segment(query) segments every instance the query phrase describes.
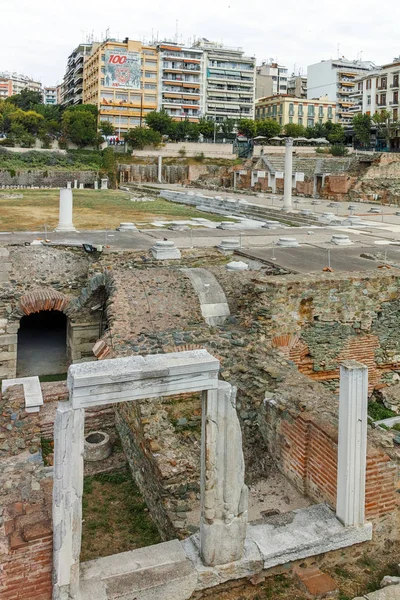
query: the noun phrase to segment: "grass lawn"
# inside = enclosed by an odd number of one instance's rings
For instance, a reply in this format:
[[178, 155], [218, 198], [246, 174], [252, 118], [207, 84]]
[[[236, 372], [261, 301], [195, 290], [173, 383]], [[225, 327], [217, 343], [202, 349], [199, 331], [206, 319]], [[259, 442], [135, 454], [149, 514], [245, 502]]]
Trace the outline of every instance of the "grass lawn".
[[117, 471], [85, 477], [84, 481], [83, 506], [83, 520], [81, 561], [91, 560], [97, 558], [127, 551], [161, 542], [161, 538], [150, 516], [139, 490], [133, 481], [130, 473], [128, 469], [121, 471]]
[[[74, 204], [74, 225], [79, 230], [95, 230], [114, 229], [122, 222], [133, 222], [140, 227], [148, 227], [151, 222], [156, 219], [169, 220], [189, 219], [195, 217], [206, 218], [213, 221], [220, 221], [222, 217], [198, 211], [194, 208], [157, 198], [152, 202], [134, 202], [130, 200], [131, 194], [116, 190], [88, 190], [73, 190]], [[59, 199], [59, 190], [0, 190], [0, 231], [26, 231], [38, 230], [43, 231], [45, 223], [49, 229], [54, 229], [58, 223]], [[23, 199], [7, 199], [2, 196], [22, 194]]]

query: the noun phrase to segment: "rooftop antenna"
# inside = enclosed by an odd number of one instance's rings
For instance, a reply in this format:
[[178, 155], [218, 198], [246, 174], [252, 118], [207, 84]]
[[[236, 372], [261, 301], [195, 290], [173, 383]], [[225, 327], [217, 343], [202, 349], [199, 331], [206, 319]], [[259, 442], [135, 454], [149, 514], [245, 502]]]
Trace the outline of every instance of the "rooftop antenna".
[[362, 58], [363, 52], [361, 49], [360, 54], [360, 61], [362, 61]]
[[178, 24], [179, 22], [177, 18], [176, 22], [176, 26], [175, 39], [175, 43], [178, 43], [178, 34], [179, 36], [178, 28]]
[[340, 57], [340, 43], [338, 43], [337, 48], [337, 56], [339, 60]]
[[106, 35], [105, 33], [106, 37], [106, 40], [109, 39], [110, 32], [110, 28], [108, 27], [106, 30]]

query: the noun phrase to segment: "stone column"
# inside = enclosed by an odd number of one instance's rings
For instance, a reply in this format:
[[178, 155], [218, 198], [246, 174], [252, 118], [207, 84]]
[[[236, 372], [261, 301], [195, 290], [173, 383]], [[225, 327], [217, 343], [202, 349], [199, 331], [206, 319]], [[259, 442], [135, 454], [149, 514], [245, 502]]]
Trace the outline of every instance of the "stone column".
[[53, 600], [79, 600], [79, 559], [81, 546], [82, 518], [83, 468], [84, 434], [84, 409], [73, 409], [70, 402], [63, 402], [58, 405], [54, 427], [54, 446], [55, 450], [54, 463], [53, 504]]
[[98, 182], [96, 179], [94, 182], [94, 189], [97, 190], [98, 190]]
[[244, 462], [241, 430], [236, 411], [236, 389], [228, 383], [220, 381], [218, 389], [203, 393], [201, 472], [201, 513], [200, 536], [200, 553], [204, 564], [211, 566], [226, 564], [238, 560], [242, 557], [246, 535], [247, 523], [248, 489], [244, 482]]
[[59, 222], [56, 231], [64, 232], [71, 231], [76, 231], [74, 227], [72, 218], [73, 214], [73, 195], [71, 189], [64, 188], [60, 190], [59, 218]]
[[78, 187], [78, 180], [74, 180], [74, 189], [77, 189]]
[[69, 181], [67, 183], [67, 189], [71, 189], [72, 187], [72, 183], [73, 182]]
[[368, 370], [366, 366], [354, 360], [349, 360], [342, 363], [340, 367], [339, 423], [338, 450], [337, 497], [336, 513], [339, 520], [346, 526], [356, 526], [363, 525], [365, 521], [365, 488], [366, 466], [367, 438], [368, 377]]
[[101, 180], [101, 190], [107, 190], [108, 188], [108, 179], [106, 178], [102, 179]]
[[158, 157], [158, 172], [157, 177], [158, 183], [162, 183], [162, 157], [160, 154]]
[[84, 184], [83, 183], [79, 183], [79, 189], [84, 189]]
[[292, 190], [293, 150], [293, 138], [286, 138], [285, 159], [284, 186], [283, 210], [287, 211], [291, 211], [293, 209], [292, 202]]

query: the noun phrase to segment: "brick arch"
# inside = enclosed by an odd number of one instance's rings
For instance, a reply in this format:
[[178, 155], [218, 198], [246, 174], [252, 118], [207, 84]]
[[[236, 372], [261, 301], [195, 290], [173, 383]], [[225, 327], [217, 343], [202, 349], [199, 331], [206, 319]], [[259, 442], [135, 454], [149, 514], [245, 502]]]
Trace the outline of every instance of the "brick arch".
[[53, 289], [42, 289], [40, 290], [32, 291], [21, 297], [17, 306], [12, 316], [13, 319], [18, 319], [28, 315], [42, 311], [48, 311], [53, 310], [66, 313], [71, 300], [65, 294]]

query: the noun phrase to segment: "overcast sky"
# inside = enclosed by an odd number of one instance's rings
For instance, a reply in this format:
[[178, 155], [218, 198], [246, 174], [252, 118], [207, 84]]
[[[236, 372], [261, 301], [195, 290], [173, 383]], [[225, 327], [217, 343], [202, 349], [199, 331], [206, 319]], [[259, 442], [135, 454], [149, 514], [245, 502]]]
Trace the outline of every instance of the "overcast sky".
[[325, 59], [336, 58], [338, 54], [353, 60], [361, 55], [364, 60], [371, 60], [378, 64], [387, 63], [400, 54], [399, 28], [400, 16], [400, 1], [387, 0], [381, 4], [371, 0], [337, 0], [333, 2], [318, 0], [271, 2], [264, 0], [202, 0], [195, 2], [188, 0], [149, 0], [143, 3], [138, 0], [97, 1], [89, 0], [38, 0], [34, 3], [30, 0], [3, 1], [1, 10], [0, 70], [18, 71], [41, 81], [45, 85], [53, 85], [61, 82], [69, 53], [89, 34], [93, 34], [95, 40], [102, 40], [108, 27], [112, 37], [148, 40], [158, 32], [159, 39], [174, 39], [178, 19], [179, 42], [184, 42], [195, 36], [243, 48], [248, 55], [256, 55], [258, 63], [272, 57], [296, 72], [301, 68], [306, 75], [307, 65]]

